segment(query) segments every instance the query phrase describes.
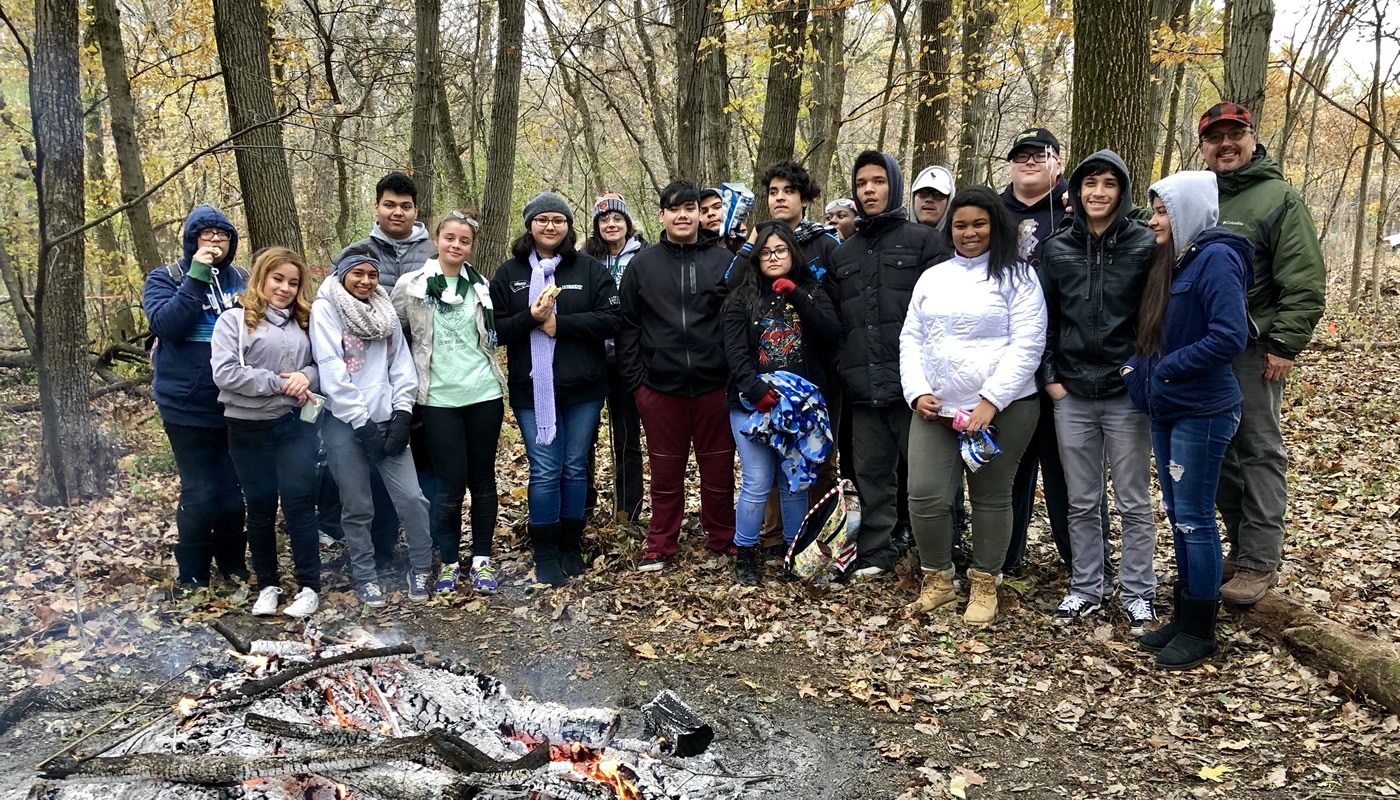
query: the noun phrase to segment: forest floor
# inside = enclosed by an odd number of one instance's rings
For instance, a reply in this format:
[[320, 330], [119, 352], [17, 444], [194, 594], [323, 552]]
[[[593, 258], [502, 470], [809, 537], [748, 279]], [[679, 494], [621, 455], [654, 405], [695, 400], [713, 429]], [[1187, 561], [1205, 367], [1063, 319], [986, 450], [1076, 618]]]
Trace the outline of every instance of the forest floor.
[[[991, 630], [971, 631], [952, 613], [910, 623], [897, 612], [916, 592], [906, 568], [896, 577], [811, 590], [771, 581], [757, 590], [733, 586], [731, 566], [702, 554], [691, 513], [679, 568], [648, 577], [634, 572], [640, 532], [607, 524], [589, 531], [594, 570], [560, 591], [534, 590], [523, 535], [526, 460], [512, 422], [507, 421], [500, 462], [502, 591], [489, 598], [460, 595], [410, 607], [400, 593], [381, 614], [363, 614], [354, 601], [341, 551], [327, 549], [327, 585], [317, 623], [326, 632], [359, 626], [498, 674], [518, 693], [571, 704], [618, 706], [635, 728], [637, 708], [665, 687], [675, 690], [716, 726], [716, 748], [733, 774], [767, 775], [748, 796], [780, 798], [975, 798], [1400, 797], [1400, 719], [1347, 693], [1335, 675], [1319, 674], [1232, 616], [1224, 625], [1225, 656], [1185, 674], [1157, 673], [1135, 646], [1117, 610], [1075, 627], [1056, 627], [1050, 619], [1066, 585], [1041, 518], [1033, 522], [1032, 568], [1003, 589], [1005, 611]], [[125, 395], [95, 401], [96, 411], [124, 455], [111, 498], [57, 510], [33, 504], [39, 422], [37, 414], [0, 414], [0, 700], [29, 686], [125, 679], [198, 691], [225, 663], [226, 644], [206, 627], [215, 616], [267, 639], [300, 635], [291, 621], [255, 622], [247, 593], [229, 585], [183, 603], [172, 599], [171, 525], [178, 487], [172, 460], [150, 401]], [[1385, 349], [1317, 350], [1304, 355], [1288, 390], [1283, 417], [1290, 456], [1291, 516], [1282, 591], [1328, 617], [1394, 644], [1400, 635], [1400, 299], [1388, 295], [1381, 315], [1363, 320], [1331, 313], [1318, 332], [1320, 340], [1394, 343]], [[23, 797], [32, 766], [117, 710], [37, 714], [0, 737], [0, 797]], [[25, 374], [0, 372], [0, 400], [7, 404], [34, 398]], [[1171, 549], [1163, 523], [1157, 553], [1160, 576], [1170, 573]], [[116, 727], [134, 727], [155, 712], [141, 709]]]

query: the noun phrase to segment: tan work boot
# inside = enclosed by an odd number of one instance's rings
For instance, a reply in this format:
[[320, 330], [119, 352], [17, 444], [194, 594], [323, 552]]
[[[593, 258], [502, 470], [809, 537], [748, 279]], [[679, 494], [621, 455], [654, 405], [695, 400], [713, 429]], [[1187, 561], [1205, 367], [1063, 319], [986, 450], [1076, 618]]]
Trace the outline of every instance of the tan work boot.
[[906, 618], [927, 613], [957, 600], [957, 595], [953, 584], [954, 568], [943, 570], [924, 570], [922, 591], [916, 600], [904, 607], [902, 615]]
[[1258, 602], [1277, 582], [1278, 573], [1274, 571], [1263, 571], [1240, 567], [1236, 569], [1233, 577], [1222, 586], [1220, 592], [1223, 601], [1234, 605], [1249, 606]]
[[993, 575], [970, 569], [968, 575], [971, 586], [970, 599], [963, 618], [965, 624], [976, 626], [987, 626], [995, 619], [998, 608], [998, 587], [1001, 581], [1001, 575]]
[[1222, 562], [1222, 585], [1233, 578], [1237, 570], [1234, 553], [1225, 556]]

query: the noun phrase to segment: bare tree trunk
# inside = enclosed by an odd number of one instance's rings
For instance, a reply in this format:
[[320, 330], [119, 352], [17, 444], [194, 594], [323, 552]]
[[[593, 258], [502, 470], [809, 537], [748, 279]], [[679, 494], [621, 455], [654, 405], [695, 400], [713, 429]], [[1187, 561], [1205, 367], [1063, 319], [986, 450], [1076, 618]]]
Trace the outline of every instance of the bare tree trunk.
[[[644, 13], [641, 0], [633, 0], [633, 17], [634, 31], [643, 53], [642, 64], [648, 95], [653, 98], [662, 97], [657, 68], [657, 53], [647, 26], [644, 22]], [[672, 129], [660, 102], [650, 103], [646, 112], [650, 118], [667, 173], [672, 177], [688, 175], [678, 168], [676, 147], [672, 141]], [[691, 179], [699, 179], [700, 175], [692, 175]], [[687, 0], [693, 3], [697, 0]]]
[[1313, 92], [1308, 129], [1306, 139], [1302, 185], [1300, 193], [1306, 205], [1308, 203], [1311, 183], [1311, 173], [1314, 160], [1318, 114], [1321, 97], [1319, 92]]
[[1264, 110], [1264, 93], [1274, 14], [1273, 0], [1232, 0], [1230, 7], [1229, 38], [1224, 52], [1225, 70], [1225, 98], [1245, 106], [1251, 112], [1256, 128], [1260, 125]]
[[[1175, 117], [1177, 111], [1174, 105], [1179, 99], [1179, 85], [1176, 80], [1177, 71], [1183, 67], [1185, 62], [1181, 61], [1174, 67], [1169, 69], [1165, 63], [1152, 66], [1152, 91], [1149, 115], [1151, 122], [1149, 129], [1149, 154], [1156, 155], [1159, 139], [1166, 139], [1168, 151], [1171, 146], [1173, 128], [1170, 119]], [[1192, 0], [1153, 0], [1153, 14], [1152, 26], [1154, 30], [1165, 24], [1176, 34], [1181, 34], [1188, 27]], [[1160, 127], [1164, 103], [1173, 105], [1168, 111], [1169, 123], [1166, 127]]]
[[[270, 36], [266, 9], [260, 0], [214, 0], [215, 35], [225, 87], [230, 129], [240, 131], [278, 116], [269, 64]], [[244, 134], [235, 141], [235, 158], [248, 226], [249, 252], [268, 245], [283, 245], [300, 252], [303, 246], [290, 174], [286, 161], [281, 123], [264, 124]]]
[[[582, 131], [584, 138], [585, 156], [588, 168], [588, 180], [594, 192], [601, 192], [605, 187], [599, 156], [596, 132], [590, 104], [585, 95], [585, 87], [580, 81], [576, 70], [566, 65], [564, 60], [568, 46], [550, 15], [544, 0], [536, 0], [536, 6], [545, 24], [550, 44], [558, 61], [558, 73], [566, 95], [579, 114], [582, 122]], [[578, 62], [579, 54], [573, 53], [574, 60]]]
[[440, 83], [439, 52], [439, 18], [441, 11], [441, 0], [414, 0], [416, 26], [413, 106], [409, 163], [418, 191], [417, 204], [420, 215], [427, 221], [433, 218], [435, 173], [433, 155], [437, 137], [438, 96]]
[[809, 116], [812, 131], [807, 160], [809, 171], [822, 187], [823, 193], [818, 202], [822, 205], [845, 193], [840, 180], [833, 181], [833, 163], [843, 115], [845, 76], [844, 30], [847, 5], [840, 0], [816, 0], [813, 10], [811, 42], [814, 56], [809, 68], [811, 86]]
[[675, 123], [676, 173], [673, 177], [696, 181], [703, 181], [703, 170], [700, 162], [704, 117], [704, 86], [702, 64], [707, 50], [703, 38], [709, 16], [709, 0], [678, 0], [675, 6], [676, 100]]
[[[1390, 170], [1392, 155], [1389, 148], [1381, 148], [1382, 159], [1376, 234], [1373, 245], [1371, 272], [1371, 289], [1375, 312], [1379, 314], [1381, 301], [1381, 268], [1387, 248], [1384, 243], [1386, 228], [1389, 223], [1389, 204]], [[1382, 114], [1384, 114], [1384, 104], [1382, 104]]]
[[35, 147], [35, 170], [39, 204], [39, 258], [34, 304], [37, 351], [33, 355], [38, 368], [42, 422], [43, 450], [37, 496], [42, 502], [65, 504], [101, 495], [112, 466], [111, 454], [98, 433], [89, 404], [90, 371], [84, 285], [84, 240], [77, 235], [55, 246], [49, 241], [85, 223], [83, 116], [80, 100], [78, 0], [36, 0], [33, 67], [29, 88]]
[[[125, 341], [138, 333], [130, 301], [123, 297], [129, 286], [125, 278], [126, 257], [109, 222], [94, 228], [98, 251], [102, 254], [100, 275], [103, 294], [114, 295], [116, 299], [103, 301], [105, 312], [103, 321], [108, 340]], [[87, 178], [94, 184], [100, 186], [108, 185], [101, 114], [94, 110], [86, 120]]]
[[466, 176], [454, 130], [453, 122], [447, 96], [446, 86], [440, 86], [436, 100], [437, 125], [436, 130], [443, 163], [446, 169], [448, 183], [452, 191], [451, 205], [462, 206], [469, 204], [469, 195]]
[[1372, 0], [1375, 17], [1375, 57], [1368, 115], [1370, 122], [1362, 164], [1357, 199], [1357, 211], [1352, 258], [1351, 278], [1348, 307], [1353, 314], [1359, 310], [1361, 295], [1362, 256], [1365, 248], [1365, 237], [1367, 218], [1367, 197], [1371, 167], [1377, 138], [1376, 126], [1380, 113], [1382, 40], [1383, 13], [1378, 0]]
[[[147, 191], [136, 132], [136, 112], [126, 68], [125, 52], [121, 37], [119, 14], [115, 0], [92, 0], [93, 28], [101, 54], [111, 116], [112, 137], [120, 174], [119, 189], [123, 204], [130, 204]], [[132, 204], [126, 213], [131, 230], [132, 245], [137, 262], [144, 269], [150, 269], [160, 264], [161, 260], [147, 203], [143, 201]]]
[[1149, 144], [1148, 128], [1153, 125], [1145, 92], [1121, 92], [1122, 85], [1145, 86], [1150, 78], [1151, 35], [1148, 0], [1077, 0], [1074, 16], [1074, 35], [1076, 43], [1093, 43], [1087, 47], [1077, 47], [1073, 80], [1072, 125], [1072, 157], [1069, 163], [1077, 163], [1098, 149], [1111, 147], [1125, 160], [1133, 186], [1144, 187], [1148, 184], [1153, 154]]
[[[775, 162], [793, 158], [801, 90], [803, 58], [806, 43], [807, 8], [804, 0], [777, 0], [770, 15], [769, 61], [764, 113], [755, 164], [754, 187], [758, 186], [759, 177], [766, 168]], [[766, 193], [756, 192], [756, 219], [767, 219]]]
[[494, 89], [482, 213], [483, 218], [479, 261], [484, 275], [490, 277], [504, 260], [507, 250], [517, 138], [525, 0], [499, 0], [499, 34], [493, 81]]
[[987, 40], [996, 22], [996, 15], [986, 7], [983, 0], [966, 0], [962, 25], [962, 115], [957, 168], [957, 182], [960, 187], [979, 184], [978, 153], [980, 146], [978, 131], [987, 109], [987, 93], [978, 86], [985, 77]]
[[910, 0], [894, 0], [889, 4], [894, 17], [894, 33], [886, 66], [885, 85], [881, 106], [879, 130], [877, 138], [877, 150], [886, 151], [889, 111], [890, 104], [894, 93], [895, 67], [901, 41], [905, 37], [904, 16]]
[[477, 143], [485, 138], [484, 91], [481, 84], [485, 54], [493, 34], [494, 16], [490, 2], [482, 2], [477, 7], [477, 21], [473, 49], [471, 74], [467, 90], [467, 98], [470, 105], [470, 116], [467, 157], [469, 171], [468, 197], [477, 198], [479, 190]]
[[920, 0], [920, 37], [918, 103], [914, 121], [914, 162], [918, 169], [935, 164], [945, 164], [947, 160], [947, 124], [951, 108], [950, 83], [953, 18], [953, 0]]

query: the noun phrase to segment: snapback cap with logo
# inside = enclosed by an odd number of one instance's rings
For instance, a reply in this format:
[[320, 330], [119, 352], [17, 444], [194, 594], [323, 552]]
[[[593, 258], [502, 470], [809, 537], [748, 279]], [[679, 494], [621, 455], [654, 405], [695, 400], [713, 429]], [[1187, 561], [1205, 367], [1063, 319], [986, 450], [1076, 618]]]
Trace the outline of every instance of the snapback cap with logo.
[[1014, 138], [1006, 156], [1008, 162], [1017, 150], [1024, 148], [1051, 148], [1057, 156], [1061, 153], [1060, 143], [1053, 133], [1045, 128], [1028, 128], [1020, 133]]

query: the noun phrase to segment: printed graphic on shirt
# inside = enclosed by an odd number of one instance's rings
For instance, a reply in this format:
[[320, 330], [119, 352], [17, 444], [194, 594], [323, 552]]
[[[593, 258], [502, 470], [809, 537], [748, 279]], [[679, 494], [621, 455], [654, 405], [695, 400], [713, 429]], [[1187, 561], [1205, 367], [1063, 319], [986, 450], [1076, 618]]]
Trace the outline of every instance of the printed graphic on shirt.
[[759, 321], [760, 329], [758, 360], [760, 371], [765, 372], [784, 370], [802, 363], [803, 359], [800, 318], [792, 307], [784, 303], [781, 310], [773, 309]]
[[362, 370], [365, 364], [366, 344], [362, 339], [353, 335], [347, 331], [342, 331], [343, 360], [349, 373], [355, 374]]
[[1020, 259], [1033, 266], [1032, 256], [1036, 251], [1040, 242], [1036, 234], [1038, 227], [1038, 221], [1033, 218], [1027, 218], [1021, 222], [1018, 229], [1019, 239], [1019, 251]]
[[472, 317], [457, 306], [438, 304], [435, 311], [434, 322], [434, 335], [439, 338], [434, 341], [434, 347], [444, 344], [451, 348], [476, 346], [475, 335], [468, 339], [468, 333], [471, 328]]

